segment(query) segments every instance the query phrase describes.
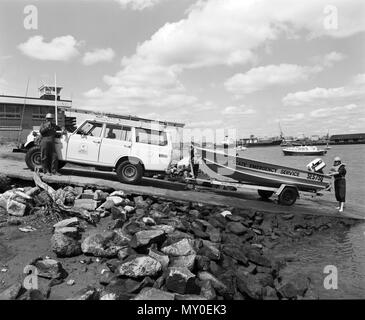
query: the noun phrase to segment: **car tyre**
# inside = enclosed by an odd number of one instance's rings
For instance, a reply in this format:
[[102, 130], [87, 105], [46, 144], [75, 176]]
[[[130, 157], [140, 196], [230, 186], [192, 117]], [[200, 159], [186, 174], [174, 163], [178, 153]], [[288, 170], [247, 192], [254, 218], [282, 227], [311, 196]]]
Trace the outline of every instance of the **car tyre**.
[[119, 164], [116, 170], [117, 175], [119, 180], [123, 183], [131, 184], [135, 184], [139, 183], [142, 179], [143, 173], [143, 169], [142, 164], [138, 162], [134, 163], [127, 160]]

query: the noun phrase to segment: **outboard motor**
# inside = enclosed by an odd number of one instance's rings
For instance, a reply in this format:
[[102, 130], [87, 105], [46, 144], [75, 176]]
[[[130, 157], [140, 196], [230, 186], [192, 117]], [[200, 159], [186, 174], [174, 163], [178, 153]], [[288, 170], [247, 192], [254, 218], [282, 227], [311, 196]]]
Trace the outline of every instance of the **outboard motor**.
[[307, 166], [308, 171], [319, 173], [322, 173], [323, 175], [323, 169], [326, 165], [324, 161], [320, 158], [315, 158], [317, 159], [312, 160]]

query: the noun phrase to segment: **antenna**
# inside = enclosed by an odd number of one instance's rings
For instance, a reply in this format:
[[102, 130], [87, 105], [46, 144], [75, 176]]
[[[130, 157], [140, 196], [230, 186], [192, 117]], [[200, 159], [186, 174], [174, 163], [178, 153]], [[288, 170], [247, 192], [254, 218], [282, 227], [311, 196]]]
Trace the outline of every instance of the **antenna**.
[[20, 126], [20, 130], [19, 130], [17, 142], [17, 143], [19, 147], [20, 142], [20, 138], [23, 130], [23, 124], [25, 109], [26, 101], [28, 93], [29, 84], [30, 80], [30, 77], [28, 77], [26, 88], [26, 90], [24, 100], [23, 106], [21, 119]]

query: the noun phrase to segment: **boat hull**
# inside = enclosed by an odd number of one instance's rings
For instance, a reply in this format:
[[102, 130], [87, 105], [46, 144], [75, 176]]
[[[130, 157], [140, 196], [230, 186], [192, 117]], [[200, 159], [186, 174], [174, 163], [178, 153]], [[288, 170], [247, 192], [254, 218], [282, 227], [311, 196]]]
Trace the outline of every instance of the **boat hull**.
[[233, 182], [277, 188], [283, 184], [295, 186], [301, 191], [317, 192], [330, 186], [331, 180], [331, 176], [316, 173], [258, 161], [253, 160], [226, 154], [212, 150], [199, 148], [195, 147], [196, 153], [200, 160], [199, 168], [211, 178], [222, 181]]
[[289, 156], [315, 156], [324, 155], [328, 152], [326, 150], [314, 151], [306, 151], [308, 152], [302, 151], [291, 151], [283, 150], [284, 155]]

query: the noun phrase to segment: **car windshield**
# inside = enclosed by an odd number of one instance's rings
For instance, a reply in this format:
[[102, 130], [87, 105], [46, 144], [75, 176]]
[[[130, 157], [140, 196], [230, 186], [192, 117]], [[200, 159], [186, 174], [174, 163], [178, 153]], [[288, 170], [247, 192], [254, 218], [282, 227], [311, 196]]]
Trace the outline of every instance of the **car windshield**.
[[77, 134], [83, 135], [87, 135], [96, 137], [100, 137], [102, 130], [102, 123], [90, 122], [86, 122], [79, 130], [78, 128]]
[[147, 129], [137, 128], [136, 131], [136, 142], [154, 145], [165, 146], [168, 144], [166, 132], [162, 131], [153, 130]]

